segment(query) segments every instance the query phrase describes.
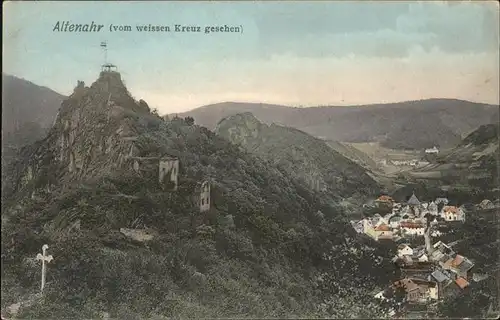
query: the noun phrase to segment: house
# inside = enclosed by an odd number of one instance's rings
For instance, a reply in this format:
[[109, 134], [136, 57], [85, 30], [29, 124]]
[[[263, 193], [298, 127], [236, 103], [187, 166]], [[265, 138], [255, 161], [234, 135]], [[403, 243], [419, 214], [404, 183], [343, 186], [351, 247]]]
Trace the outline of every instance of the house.
[[444, 204], [446, 206], [449, 202], [450, 201], [446, 198], [436, 198], [436, 200], [434, 202], [437, 204], [435, 205]]
[[380, 207], [387, 208], [392, 208], [393, 205], [395, 201], [394, 200], [392, 197], [385, 195], [383, 195], [381, 196], [375, 200], [375, 202], [376, 206], [380, 208]]
[[406, 222], [401, 222], [400, 225], [401, 232], [408, 235], [423, 235], [425, 231], [425, 227], [424, 224], [420, 223]]
[[393, 258], [392, 262], [399, 262], [400, 265], [403, 265], [403, 267], [412, 265], [417, 266], [417, 268], [428, 266], [427, 262], [429, 261], [428, 257], [425, 251], [425, 247], [421, 246], [413, 249], [407, 244], [400, 244], [397, 248], [397, 255]]
[[426, 253], [424, 252], [422, 252], [417, 256], [416, 257], [419, 262], [428, 262], [429, 260], [429, 259]]
[[441, 241], [439, 241], [433, 245], [433, 251], [430, 256], [430, 260], [435, 261], [439, 263], [444, 263], [448, 260], [449, 260], [451, 256], [455, 255], [455, 254], [451, 248]]
[[485, 210], [487, 209], [491, 209], [495, 208], [495, 205], [490, 200], [486, 199], [484, 199], [479, 205], [480, 208]]
[[413, 214], [413, 211], [412, 211], [410, 206], [408, 205], [407, 205], [403, 207], [401, 211], [401, 215], [405, 215], [406, 214], [408, 215]]
[[426, 303], [431, 300], [437, 300], [439, 296], [438, 291], [438, 287], [436, 282], [413, 278], [406, 278], [399, 281], [394, 284], [397, 287], [401, 287], [405, 288], [407, 301], [411, 303]]
[[455, 282], [461, 289], [465, 289], [469, 284], [469, 282], [463, 278], [462, 277], [458, 277], [455, 281]]
[[429, 213], [433, 215], [438, 215], [438, 206], [433, 200], [429, 205], [427, 209], [428, 209]]
[[416, 207], [420, 206], [420, 202], [416, 196], [415, 197], [415, 193], [413, 193], [409, 200], [407, 202], [408, 205], [412, 207]]
[[363, 227], [363, 220], [359, 221], [350, 221], [351, 225], [356, 232], [358, 233], [362, 233], [364, 232]]
[[437, 282], [438, 286], [438, 291], [439, 291], [438, 295], [442, 297], [449, 286], [449, 285], [453, 283], [456, 288], [456, 285], [452, 279], [454, 277], [445, 270], [439, 269], [437, 269], [432, 273], [430, 278], [435, 280]]
[[383, 223], [374, 228], [376, 233], [377, 233], [377, 239], [375, 240], [383, 240], [381, 239], [388, 240], [392, 240], [393, 236], [393, 232], [392, 230], [387, 224]]
[[443, 233], [438, 230], [434, 230], [433, 232], [432, 230], [431, 236], [434, 237], [440, 237], [442, 234]]
[[376, 214], [374, 217], [373, 223], [375, 227], [379, 227], [381, 225], [387, 225], [389, 223], [388, 218], [380, 216], [381, 215]]
[[363, 219], [363, 233], [369, 236], [376, 240], [378, 239], [378, 235], [379, 235], [375, 230], [372, 221], [368, 219]]
[[409, 245], [405, 244], [400, 244], [397, 248], [397, 255], [400, 257], [407, 255], [408, 256], [412, 256], [414, 252], [412, 248]]
[[200, 212], [204, 212], [209, 210], [210, 208], [210, 185], [209, 181], [204, 181], [201, 185], [198, 190], [199, 194], [199, 204]]
[[448, 276], [439, 269], [436, 269], [431, 275], [437, 282], [440, 285], [444, 286], [448, 284], [452, 281]]
[[393, 228], [399, 228], [400, 223], [402, 220], [401, 216], [395, 215], [388, 219], [389, 225]]
[[438, 154], [439, 152], [438, 148], [435, 146], [432, 148], [425, 149], [425, 153], [428, 154]]
[[387, 195], [381, 195], [380, 197], [375, 200], [375, 201], [380, 202], [390, 203], [393, 204], [395, 202], [393, 198]]
[[375, 224], [373, 220], [365, 219], [363, 221], [363, 232], [367, 235], [371, 237], [375, 240], [393, 240], [393, 230], [383, 221], [379, 221], [384, 218], [374, 220], [376, 221]]
[[454, 258], [449, 264], [449, 269], [460, 277], [467, 279], [469, 274], [469, 272], [473, 267], [474, 265], [470, 260], [463, 256], [457, 254]]
[[458, 208], [455, 206], [444, 206], [442, 210], [441, 215], [445, 220], [446, 221], [464, 221], [465, 219], [465, 213], [462, 208]]

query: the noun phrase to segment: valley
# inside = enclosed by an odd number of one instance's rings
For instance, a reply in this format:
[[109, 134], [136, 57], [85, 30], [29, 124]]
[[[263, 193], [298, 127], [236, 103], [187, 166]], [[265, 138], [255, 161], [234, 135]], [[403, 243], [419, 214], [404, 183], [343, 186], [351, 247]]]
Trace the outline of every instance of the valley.
[[[129, 93], [119, 72], [103, 70], [89, 87], [79, 80], [72, 94], [63, 100], [46, 133], [20, 139], [2, 171], [2, 315], [19, 318], [128, 318], [132, 319], [172, 317], [279, 317], [390, 318], [425, 312], [447, 317], [459, 315], [455, 305], [470, 305], [467, 315], [495, 313], [495, 292], [484, 277], [498, 278], [498, 266], [487, 256], [499, 241], [477, 237], [478, 229], [493, 235], [497, 227], [498, 186], [496, 161], [498, 154], [498, 125], [486, 123], [448, 147], [393, 148], [387, 140], [354, 142], [313, 135], [299, 127], [269, 123], [249, 111], [218, 119], [212, 131], [191, 117], [159, 117], [144, 100], [136, 101]], [[457, 254], [474, 262], [474, 275], [466, 276], [467, 285], [455, 295], [416, 299], [406, 291], [425, 282], [432, 287], [429, 277], [441, 266], [433, 267], [424, 277], [404, 274], [409, 271], [394, 262], [406, 255], [397, 253], [405, 245], [432, 258], [422, 239], [433, 221], [432, 246], [440, 242], [453, 247]], [[54, 259], [48, 265], [46, 289], [39, 293], [39, 266], [34, 258], [45, 243]], [[429, 209], [443, 198], [464, 212], [460, 221], [447, 221], [449, 209]], [[390, 198], [390, 206], [379, 205]], [[429, 219], [430, 210], [436, 219]]]

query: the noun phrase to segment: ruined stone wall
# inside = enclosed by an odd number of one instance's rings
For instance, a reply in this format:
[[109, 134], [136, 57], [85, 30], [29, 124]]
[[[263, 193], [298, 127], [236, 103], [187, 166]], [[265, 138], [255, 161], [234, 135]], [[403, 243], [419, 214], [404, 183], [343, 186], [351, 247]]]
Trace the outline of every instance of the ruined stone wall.
[[211, 203], [210, 194], [210, 184], [207, 180], [201, 185], [199, 201], [200, 211], [201, 212], [209, 211]]
[[168, 158], [164, 158], [159, 160], [159, 173], [158, 178], [160, 184], [164, 184], [167, 180], [173, 184], [172, 190], [177, 190], [178, 184], [179, 162], [178, 159]]

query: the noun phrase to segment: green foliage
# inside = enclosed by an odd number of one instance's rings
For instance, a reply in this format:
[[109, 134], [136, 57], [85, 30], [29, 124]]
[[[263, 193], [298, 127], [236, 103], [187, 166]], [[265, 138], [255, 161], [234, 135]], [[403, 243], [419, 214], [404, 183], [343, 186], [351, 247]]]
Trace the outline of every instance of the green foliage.
[[[268, 317], [345, 315], [349, 306], [358, 303], [373, 286], [387, 283], [386, 275], [380, 275], [379, 266], [371, 266], [374, 252], [362, 245], [356, 245], [358, 254], [352, 252], [347, 242], [355, 237], [345, 218], [342, 208], [297, 182], [283, 169], [242, 151], [238, 147], [185, 119], [164, 122], [156, 116], [136, 110], [127, 117], [138, 130], [137, 144], [141, 157], [153, 157], [167, 153], [176, 155], [181, 163], [178, 191], [168, 192], [158, 182], [157, 166], [147, 175], [126, 169], [109, 172], [106, 168], [72, 183], [64, 181], [43, 199], [19, 202], [19, 208], [9, 207], [7, 230], [2, 238], [2, 276], [8, 277], [8, 289], [15, 297], [37, 291], [39, 266], [27, 263], [25, 257], [35, 257], [43, 244], [48, 243], [55, 260], [49, 265], [47, 287], [42, 300], [20, 312], [26, 318], [95, 318], [105, 311], [115, 318], [147, 318], [160, 315], [168, 317], [238, 317], [243, 316]], [[200, 214], [196, 198], [195, 185], [211, 177], [211, 210]], [[131, 239], [120, 233], [120, 228], [155, 229], [153, 240], [143, 242]], [[331, 299], [343, 305], [344, 313], [318, 310], [319, 302]], [[330, 273], [332, 283], [319, 285], [317, 279], [321, 273]], [[46, 176], [58, 176], [60, 168], [48, 167]], [[80, 230], [68, 230], [69, 226], [78, 219], [81, 223]], [[356, 273], [365, 275], [364, 279], [355, 281]], [[326, 254], [336, 257], [335, 261], [325, 259]], [[13, 284], [18, 282], [22, 290]]]

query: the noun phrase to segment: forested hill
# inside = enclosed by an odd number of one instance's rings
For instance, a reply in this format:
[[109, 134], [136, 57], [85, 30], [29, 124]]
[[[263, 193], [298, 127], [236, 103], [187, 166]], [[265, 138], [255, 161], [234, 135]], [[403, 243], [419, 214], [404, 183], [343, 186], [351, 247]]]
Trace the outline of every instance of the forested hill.
[[452, 99], [429, 99], [425, 100], [380, 104], [353, 106], [329, 106], [298, 108], [258, 103], [228, 102], [204, 106], [181, 114], [182, 117], [189, 116], [194, 118], [196, 122], [208, 128], [215, 128], [216, 124], [222, 119], [232, 115], [249, 112], [265, 123], [269, 124], [274, 123], [285, 126], [297, 128], [314, 136], [324, 139], [346, 142], [379, 142], [385, 147], [397, 149], [418, 149], [429, 148], [435, 145], [442, 148], [448, 148], [456, 146], [462, 138], [482, 125], [497, 122], [499, 118], [499, 106]]
[[23, 146], [34, 142], [44, 136], [53, 122], [59, 107], [65, 97], [62, 95], [48, 88], [39, 86], [26, 80], [2, 73], [2, 169], [6, 165], [19, 150]]
[[241, 146], [260, 157], [267, 159], [283, 169], [291, 176], [295, 176], [297, 180], [310, 186], [318, 191], [329, 192], [340, 197], [351, 197], [355, 195], [367, 197], [375, 196], [381, 191], [376, 183], [366, 172], [364, 168], [345, 157], [331, 148], [323, 141], [297, 129], [280, 126], [273, 124], [269, 126], [261, 122], [251, 113], [244, 113], [225, 118], [218, 123], [216, 133]]
[[460, 199], [469, 199], [466, 201], [472, 201], [481, 202], [484, 198], [493, 199], [497, 199], [499, 189], [498, 170], [500, 157], [498, 124], [491, 124], [482, 126], [470, 134], [456, 147], [446, 152], [440, 153], [435, 162], [425, 167], [410, 172], [410, 177], [423, 181], [428, 184], [436, 184], [447, 187], [449, 194], [453, 194]]
[[[17, 318], [60, 318], [85, 319], [102, 317], [104, 312], [116, 319], [140, 319], [163, 316], [185, 318], [254, 317], [351, 317], [373, 318], [382, 312], [372, 298], [372, 291], [386, 285], [392, 278], [392, 263], [386, 259], [388, 251], [358, 243], [338, 203], [324, 201], [320, 194], [294, 181], [287, 171], [253, 155], [187, 119], [164, 120], [150, 111], [146, 101], [134, 101], [117, 72], [103, 72], [90, 87], [81, 82], [70, 97], [63, 102], [54, 126], [44, 139], [23, 149], [9, 169], [8, 180], [3, 181], [2, 208], [2, 314], [11, 303], [22, 303]], [[159, 160], [174, 158], [179, 160], [178, 189], [159, 181]], [[42, 297], [38, 297], [40, 265], [34, 258], [45, 243], [54, 259], [48, 266], [47, 284]], [[210, 182], [210, 210], [200, 213], [198, 187], [203, 180]]]

